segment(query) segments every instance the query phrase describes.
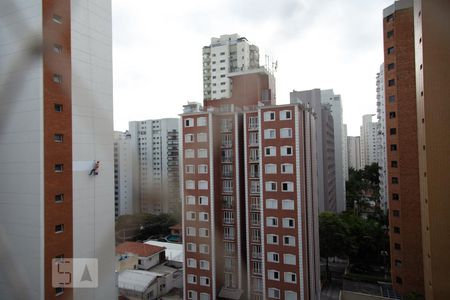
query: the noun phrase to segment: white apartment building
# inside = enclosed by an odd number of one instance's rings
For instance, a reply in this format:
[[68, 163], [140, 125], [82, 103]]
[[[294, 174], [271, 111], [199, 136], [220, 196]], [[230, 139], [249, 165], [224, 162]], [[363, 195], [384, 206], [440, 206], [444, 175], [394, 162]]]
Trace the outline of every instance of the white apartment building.
[[348, 167], [356, 170], [360, 170], [361, 168], [361, 154], [360, 141], [360, 137], [358, 136], [348, 136], [347, 139]]
[[144, 213], [150, 213], [155, 214], [166, 213], [181, 214], [181, 207], [179, 187], [179, 167], [178, 146], [179, 118], [168, 118], [155, 120], [135, 121], [129, 123], [129, 131], [131, 138], [133, 181], [133, 195], [139, 199], [140, 211]]
[[[116, 277], [114, 271], [114, 193], [112, 47], [111, 0], [66, 1], [11, 0], [0, 2], [0, 71], [0, 246], [1, 252], [0, 299], [102, 299], [106, 300], [117, 299]], [[74, 289], [52, 286], [52, 259], [61, 258], [93, 258], [98, 260], [98, 288], [80, 288]], [[97, 161], [99, 166], [95, 173], [90, 174]]]
[[363, 115], [363, 120], [362, 125], [360, 128], [360, 137], [361, 159], [361, 168], [372, 164], [377, 162], [377, 123], [372, 121], [373, 114], [369, 114], [367, 115]]
[[128, 131], [126, 132], [120, 132], [116, 131], [114, 134], [114, 171], [115, 193], [115, 216], [116, 218], [122, 215], [128, 215], [139, 212], [139, 203], [137, 197], [134, 197], [133, 192], [132, 160], [131, 137]]
[[344, 174], [344, 180], [347, 181], [348, 181], [349, 176], [348, 167], [349, 169], [348, 160], [348, 154], [347, 156], [348, 151], [347, 146], [348, 148], [347, 137], [347, 124], [343, 124], [343, 142], [344, 140], [343, 146], [343, 150], [344, 158], [343, 162]]
[[343, 115], [342, 101], [340, 95], [336, 95], [332, 89], [321, 90], [321, 100], [322, 104], [329, 104], [331, 107], [331, 112], [333, 117], [334, 125], [335, 158], [336, 182], [336, 205], [338, 213], [346, 210], [346, 203], [345, 178], [349, 177], [347, 175], [348, 170], [344, 163], [346, 159], [345, 144], [347, 143], [344, 132]]
[[384, 63], [380, 67], [380, 71], [377, 75], [376, 80], [377, 104], [377, 115], [376, 138], [376, 155], [375, 159], [378, 164], [380, 168], [379, 172], [380, 186], [380, 204], [382, 209], [388, 209], [388, 199], [387, 156], [386, 139], [385, 135], [386, 131], [386, 112], [385, 108], [384, 71]]
[[203, 47], [203, 80], [204, 100], [215, 99], [230, 98], [232, 90], [232, 81], [228, 77], [229, 73], [259, 68], [259, 50], [257, 46], [251, 45], [245, 37], [241, 37], [237, 34], [222, 35], [218, 38], [211, 38], [211, 44]]

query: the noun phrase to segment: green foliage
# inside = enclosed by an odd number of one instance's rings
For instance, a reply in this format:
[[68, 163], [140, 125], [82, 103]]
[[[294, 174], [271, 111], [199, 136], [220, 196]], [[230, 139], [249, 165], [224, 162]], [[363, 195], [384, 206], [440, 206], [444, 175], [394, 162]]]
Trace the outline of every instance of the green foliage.
[[359, 210], [366, 210], [368, 206], [368, 200], [372, 200], [379, 204], [379, 199], [380, 195], [379, 190], [379, 172], [380, 168], [377, 163], [374, 163], [369, 166], [365, 166], [363, 170], [356, 170], [352, 168], [349, 169], [349, 179], [346, 183], [346, 194], [347, 210], [354, 209], [355, 202]]

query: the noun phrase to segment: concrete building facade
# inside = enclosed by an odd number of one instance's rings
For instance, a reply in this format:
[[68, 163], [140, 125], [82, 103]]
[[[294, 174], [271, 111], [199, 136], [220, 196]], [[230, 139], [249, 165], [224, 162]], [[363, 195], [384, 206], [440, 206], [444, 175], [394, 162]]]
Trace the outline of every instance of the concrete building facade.
[[364, 115], [362, 119], [362, 125], [360, 128], [360, 134], [361, 164], [361, 168], [363, 168], [377, 162], [377, 123], [372, 120], [374, 115], [370, 114], [368, 115]]
[[181, 211], [181, 204], [179, 190], [179, 154], [178, 150], [179, 130], [179, 118], [168, 118], [164, 119], [137, 121], [129, 122], [129, 133], [131, 136], [133, 179], [133, 196], [139, 198], [140, 212], [153, 214], [170, 213], [178, 215]]
[[356, 170], [360, 170], [361, 168], [361, 156], [360, 141], [360, 137], [358, 136], [348, 136], [347, 139], [347, 146], [348, 160], [349, 168], [353, 168]]
[[448, 99], [450, 99], [450, 41], [447, 37], [450, 29], [450, 2], [445, 0], [426, 1], [414, 0], [415, 58], [417, 119], [420, 192], [420, 200], [422, 223], [423, 258], [425, 298], [429, 300], [450, 299], [450, 288], [448, 282], [450, 275], [450, 260], [448, 254], [450, 247], [450, 240], [448, 236], [450, 225], [450, 204], [448, 200], [450, 193], [450, 159], [448, 153], [450, 153], [450, 107]]
[[375, 159], [378, 164], [379, 168], [380, 205], [383, 210], [386, 210], [388, 207], [388, 197], [387, 174], [387, 160], [386, 137], [386, 112], [385, 108], [384, 71], [384, 63], [380, 67], [380, 71], [377, 75], [376, 82], [377, 102], [377, 114], [376, 137], [376, 157]]
[[133, 182], [132, 161], [131, 140], [131, 136], [128, 131], [126, 132], [116, 132], [114, 134], [114, 172], [115, 194], [115, 216], [116, 218], [122, 215], [130, 215], [139, 212], [139, 203], [137, 197], [134, 197], [133, 192]]
[[[112, 299], [117, 297], [114, 267], [113, 145], [112, 44], [111, 1], [34, 1], [1, 1], [0, 6], [2, 29], [0, 36], [0, 63], [2, 67], [0, 109], [3, 114], [0, 118], [0, 247], [3, 252], [1, 264], [5, 271], [5, 276], [0, 276], [0, 299]], [[98, 258], [99, 287], [95, 289], [65, 289], [52, 287], [52, 258]], [[89, 175], [97, 161], [100, 165], [95, 174]]]
[[211, 44], [207, 46], [203, 47], [203, 83], [204, 99], [214, 99], [231, 98], [233, 86], [228, 74], [236, 72], [259, 68], [259, 50], [257, 46], [250, 44], [245, 37], [241, 37], [237, 34], [222, 35], [218, 38], [211, 38]]
[[384, 59], [386, 125], [386, 142], [388, 149], [387, 158], [388, 166], [389, 214], [389, 224], [391, 264], [391, 275], [394, 289], [402, 296], [412, 292], [424, 295], [424, 280], [421, 231], [421, 213], [419, 179], [418, 144], [416, 96], [416, 87], [413, 0], [400, 0], [383, 10]]

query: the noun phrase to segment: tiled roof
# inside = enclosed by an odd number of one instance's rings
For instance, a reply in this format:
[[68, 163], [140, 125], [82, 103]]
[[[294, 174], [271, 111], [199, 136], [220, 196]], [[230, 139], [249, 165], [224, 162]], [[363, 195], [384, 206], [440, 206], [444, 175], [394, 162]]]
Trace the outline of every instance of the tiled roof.
[[137, 242], [124, 242], [116, 247], [116, 253], [119, 254], [131, 253], [136, 255], [140, 257], [146, 257], [151, 256], [165, 250], [165, 247], [161, 247]]
[[177, 230], [181, 230], [182, 229], [181, 224], [176, 224], [168, 228], [170, 229]]

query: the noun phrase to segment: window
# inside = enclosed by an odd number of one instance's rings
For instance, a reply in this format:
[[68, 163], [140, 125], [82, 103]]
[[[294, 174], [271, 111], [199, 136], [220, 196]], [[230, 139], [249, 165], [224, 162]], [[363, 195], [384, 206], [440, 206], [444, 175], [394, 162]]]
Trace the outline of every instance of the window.
[[193, 196], [186, 196], [186, 204], [189, 205], [195, 205], [195, 197]]
[[186, 219], [190, 221], [196, 220], [196, 213], [193, 211], [189, 211], [187, 212], [186, 213]]
[[397, 145], [395, 144], [394, 144], [390, 145], [391, 152], [392, 151], [397, 151]]
[[63, 172], [64, 166], [63, 164], [55, 164], [54, 167], [54, 172]]
[[251, 269], [253, 269], [253, 273], [256, 274], [262, 274], [262, 263], [258, 261], [254, 261], [252, 264], [253, 268]]
[[395, 79], [390, 79], [388, 82], [388, 86], [394, 86], [395, 84]]
[[250, 130], [255, 129], [259, 128], [258, 127], [258, 117], [254, 116], [255, 117], [249, 117], [249, 128]]
[[224, 211], [224, 217], [223, 222], [226, 224], [233, 224], [234, 222], [234, 215], [233, 211]]
[[250, 167], [250, 174], [249, 174], [251, 178], [257, 178], [261, 177], [258, 175], [260, 175], [259, 168], [259, 164], [251, 164]]
[[205, 117], [198, 117], [197, 120], [197, 126], [206, 126], [207, 124], [207, 118]]
[[259, 149], [250, 149], [250, 151], [249, 155], [250, 161], [258, 161], [259, 159]]
[[387, 67], [388, 71], [389, 71], [394, 69], [395, 67], [395, 63], [391, 63], [389, 64], [388, 65], [388, 69]]
[[198, 183], [198, 189], [201, 190], [207, 190], [208, 188], [208, 181], [204, 180], [200, 180]]
[[195, 158], [195, 153], [193, 149], [186, 149], [185, 152], [185, 158]]
[[197, 300], [197, 292], [192, 290], [188, 290], [190, 291], [187, 291], [187, 294], [188, 300]]
[[281, 173], [284, 174], [293, 174], [293, 165], [291, 164], [282, 164], [281, 167]]
[[280, 147], [281, 156], [292, 156], [293, 150], [292, 152], [292, 147], [290, 146], [284, 146]]
[[396, 128], [390, 128], [390, 135], [396, 135]]
[[207, 149], [198, 149], [198, 158], [207, 158], [208, 156], [208, 154]]
[[284, 272], [284, 281], [288, 283], [296, 283], [296, 273], [290, 272]]
[[283, 256], [283, 260], [284, 264], [292, 265], [296, 265], [296, 256], [292, 254], [284, 254]]
[[205, 133], [198, 133], [197, 136], [197, 142], [207, 142], [207, 134]]
[[207, 196], [199, 196], [199, 205], [208, 205], [209, 199]]
[[295, 204], [293, 200], [285, 199], [286, 200], [282, 200], [282, 209], [285, 210], [294, 210], [295, 208], [294, 209]]
[[260, 214], [258, 213], [251, 213], [251, 225], [255, 226], [259, 226], [260, 224]]
[[196, 252], [196, 244], [194, 243], [187, 243], [186, 246], [188, 252]]
[[394, 47], [389, 47], [387, 50], [387, 54], [393, 54], [394, 52]]
[[399, 217], [400, 215], [400, 211], [398, 210], [393, 210], [393, 216], [395, 217]]
[[224, 195], [222, 198], [223, 198], [223, 208], [229, 209], [233, 208], [233, 196]]
[[55, 225], [55, 233], [60, 233], [64, 232], [64, 224], [57, 224], [59, 225]]
[[197, 276], [195, 275], [189, 274], [188, 273], [187, 278], [188, 283], [192, 284], [196, 284], [197, 282]]
[[395, 193], [392, 194], [392, 199], [395, 200], [399, 200], [399, 194]]
[[395, 226], [394, 229], [394, 233], [399, 234], [400, 234], [400, 228]]
[[265, 190], [268, 191], [277, 191], [277, 183], [272, 181], [267, 181], [265, 184]]
[[396, 277], [396, 283], [402, 285], [403, 281], [402, 283], [402, 278], [397, 276]]
[[297, 293], [293, 291], [285, 291], [285, 296], [284, 300], [295, 300], [299, 299], [297, 297]]
[[199, 166], [198, 164], [198, 173], [201, 174], [207, 174], [208, 172], [208, 165], [204, 164], [200, 164]]
[[389, 98], [389, 102], [391, 103], [395, 102], [395, 95], [390, 95]]
[[275, 288], [269, 288], [268, 290], [268, 294], [269, 298], [276, 299], [280, 299], [280, 290]]
[[[261, 233], [259, 229], [252, 229], [251, 235], [252, 241], [253, 242], [260, 242], [261, 240]], [[253, 214], [252, 215], [253, 217]]]
[[53, 82], [60, 84], [62, 83], [62, 75], [58, 74], [53, 74]]
[[64, 135], [60, 133], [55, 133], [54, 137], [53, 135], [53, 140], [57, 143], [62, 143], [64, 139]]
[[209, 246], [205, 244], [200, 244], [199, 247], [199, 252], [203, 254], [209, 254]]
[[398, 167], [398, 162], [396, 161], [391, 161], [391, 167], [396, 168]]
[[274, 164], [266, 164], [265, 167], [265, 173], [268, 174], [276, 174], [277, 172], [277, 166]]
[[62, 112], [63, 110], [63, 105], [61, 104], [54, 104], [54, 110], [57, 112]]
[[208, 221], [209, 219], [209, 214], [205, 212], [199, 212], [199, 221]]
[[233, 174], [233, 165], [227, 164], [226, 165], [222, 165], [222, 176], [225, 177], [231, 177]]
[[202, 237], [209, 237], [209, 230], [205, 228], [199, 228], [199, 236]]
[[261, 245], [252, 245], [252, 258], [261, 259], [262, 257], [262, 249]]
[[194, 119], [190, 118], [188, 118], [184, 120], [184, 126], [187, 127], [193, 127], [194, 125]]
[[387, 32], [387, 36], [388, 38], [392, 38], [394, 35], [394, 31], [392, 30]]
[[268, 112], [264, 112], [264, 121], [274, 121], [275, 119], [275, 112], [271, 111], [266, 111]]
[[272, 234], [268, 234], [267, 237], [267, 243], [270, 244], [278, 244], [278, 235]]
[[55, 290], [55, 296], [59, 296], [63, 294], [64, 292], [64, 288], [60, 287], [56, 287]]
[[278, 207], [278, 203], [276, 199], [266, 199], [266, 208], [269, 209], [277, 209]]
[[210, 300], [210, 295], [207, 293], [200, 293], [200, 300]]
[[397, 259], [395, 261], [395, 266], [397, 267], [401, 267], [402, 263], [402, 261]]
[[274, 129], [268, 129], [264, 130], [264, 138], [267, 139], [275, 139], [276, 137], [276, 130]]
[[196, 236], [196, 228], [192, 227], [187, 227], [186, 230], [186, 235], [189, 236]]
[[185, 168], [185, 172], [188, 174], [193, 174], [195, 173], [195, 169], [194, 165], [186, 165]]
[[190, 268], [195, 268], [197, 267], [197, 263], [196, 259], [190, 258], [188, 258], [187, 261], [187, 266]]
[[279, 254], [275, 252], [268, 252], [267, 255], [267, 259], [269, 262], [273, 262], [278, 263], [279, 261]]
[[252, 145], [258, 145], [258, 139], [259, 133], [257, 132], [250, 132], [249, 137], [249, 144]]
[[282, 191], [285, 192], [293, 192], [294, 190], [294, 186], [293, 182], [283, 182], [282, 185]]
[[233, 191], [233, 181], [231, 180], [223, 180], [223, 192], [228, 193], [232, 193]]
[[224, 239], [233, 240], [234, 238], [234, 228], [232, 227], [224, 227]]
[[280, 111], [280, 120], [290, 120], [291, 118], [291, 110], [283, 110], [285, 111]]
[[392, 119], [396, 118], [396, 112], [390, 112], [389, 114], [389, 118]]
[[295, 228], [295, 220], [291, 218], [283, 218], [283, 227], [286, 228]]
[[386, 21], [389, 22], [393, 21], [394, 20], [394, 16], [392, 13], [391, 15], [389, 15], [386, 17]]
[[235, 251], [234, 243], [226, 242], [225, 243], [225, 255], [233, 255]]
[[185, 184], [186, 188], [186, 189], [191, 190], [195, 189], [195, 181], [191, 180], [187, 180]]
[[210, 281], [209, 277], [207, 277], [201, 276], [200, 279], [200, 285], [205, 286], [210, 286]]
[[62, 17], [58, 15], [54, 14], [52, 17], [52, 21], [59, 24], [62, 24]]
[[222, 155], [222, 162], [232, 162], [233, 154], [233, 153], [232, 149], [223, 149], [221, 153]]
[[274, 280], [278, 281], [280, 280], [280, 276], [279, 271], [275, 270], [268, 270], [268, 279], [270, 280]]
[[266, 226], [271, 227], [278, 227], [278, 218], [276, 217], [267, 217], [266, 220]]
[[285, 246], [295, 246], [295, 237], [291, 236], [284, 236], [283, 241]]
[[392, 177], [392, 183], [394, 184], [398, 184], [399, 181], [397, 177]]
[[395, 250], [401, 250], [401, 245], [398, 243], [394, 243], [394, 246]]
[[265, 156], [276, 156], [276, 147], [265, 147]]
[[280, 131], [280, 137], [283, 138], [291, 138], [292, 136], [292, 129], [290, 128], [281, 128]]
[[258, 197], [250, 197], [251, 205], [251, 209], [254, 210], [260, 210], [261, 206], [260, 202], [260, 198]]
[[194, 142], [194, 134], [185, 134], [185, 143], [190, 143]]
[[228, 288], [236, 288], [236, 281], [233, 275], [234, 274], [229, 273], [225, 273], [225, 287]]
[[56, 194], [54, 200], [56, 203], [62, 203], [64, 200], [64, 194], [60, 193], [62, 194]]

